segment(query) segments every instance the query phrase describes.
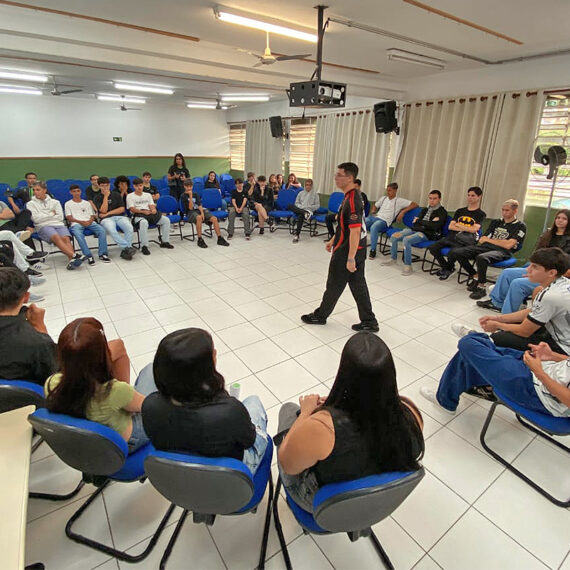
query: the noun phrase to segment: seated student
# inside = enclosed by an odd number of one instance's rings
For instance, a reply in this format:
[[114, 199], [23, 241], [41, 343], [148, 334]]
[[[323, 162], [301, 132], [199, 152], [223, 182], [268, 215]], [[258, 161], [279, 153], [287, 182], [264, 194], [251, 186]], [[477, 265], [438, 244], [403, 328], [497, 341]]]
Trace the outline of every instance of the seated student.
[[278, 199], [278, 194], [281, 187], [278, 183], [277, 180], [277, 176], [274, 174], [270, 174], [268, 181], [268, 187], [273, 191], [274, 195], [274, 200]]
[[115, 178], [114, 183], [114, 191], [118, 192], [121, 196], [125, 204], [126, 202], [127, 195], [133, 192], [132, 188], [130, 186], [130, 181], [127, 176], [120, 175]]
[[382, 263], [382, 265], [391, 265], [397, 263], [398, 249], [398, 243], [402, 240], [404, 249], [404, 268], [401, 275], [409, 275], [413, 272], [412, 265], [412, 245], [419, 242], [438, 239], [447, 220], [447, 212], [441, 204], [441, 192], [438, 190], [432, 190], [428, 195], [428, 207], [422, 209], [420, 213], [413, 221], [413, 228], [407, 228], [395, 233], [391, 237], [391, 260]]
[[[217, 189], [222, 197], [221, 187], [216, 175], [215, 171], [209, 171], [207, 179], [205, 182], [204, 189]], [[222, 210], [228, 210], [228, 205], [226, 200], [222, 198]]]
[[[511, 199], [504, 202], [502, 209], [502, 218], [493, 220], [484, 234], [475, 245], [455, 248], [451, 250], [448, 256], [449, 263], [453, 265], [456, 260], [469, 275], [467, 289], [472, 293], [468, 296], [473, 299], [480, 299], [486, 296], [486, 285], [487, 269], [489, 265], [512, 257], [512, 253], [522, 247], [526, 233], [526, 225], [517, 219], [518, 201]], [[474, 259], [475, 265], [470, 262]]]
[[296, 214], [296, 225], [294, 233], [293, 243], [297, 243], [299, 241], [303, 223], [306, 219], [308, 221], [314, 213], [320, 206], [320, 199], [318, 194], [313, 185], [313, 180], [309, 178], [305, 182], [305, 190], [298, 193], [294, 204], [289, 204], [288, 209]]
[[[10, 232], [25, 248], [24, 254], [31, 263], [44, 261], [48, 254], [44, 252], [35, 252], [30, 244], [31, 228], [27, 229], [31, 221], [31, 212], [26, 209], [25, 211], [27, 215], [25, 225], [19, 225], [22, 219], [19, 215], [20, 221], [15, 221], [16, 217], [14, 213], [5, 202], [0, 201], [0, 232]], [[3, 239], [12, 241], [12, 237], [7, 237]]]
[[[502, 271], [490, 295], [490, 299], [485, 301], [477, 301], [477, 306], [503, 313], [511, 313], [519, 310], [525, 298], [529, 297], [538, 285], [528, 279], [525, 266], [518, 268], [508, 268]], [[547, 230], [539, 238], [535, 250], [550, 247], [559, 247], [570, 255], [570, 210], [560, 210], [557, 214], [551, 229]], [[567, 273], [565, 277], [570, 277]]]
[[[274, 199], [273, 192], [267, 186], [266, 177], [262, 175], [258, 177], [256, 185], [249, 188], [248, 192], [250, 207], [255, 209], [258, 215], [259, 232], [260, 236], [264, 234], [264, 227], [265, 221], [269, 219], [268, 213], [273, 210], [274, 204]], [[270, 226], [271, 224], [271, 220], [269, 220]]]
[[0, 337], [4, 340], [0, 344], [0, 378], [9, 380], [14, 379], [26, 380], [43, 385], [47, 377], [57, 369], [55, 344], [49, 336], [44, 322], [45, 310], [38, 307], [34, 304], [27, 305], [30, 299], [29, 287], [31, 282], [24, 273], [15, 267], [0, 267]]
[[68, 257], [67, 270], [74, 270], [82, 264], [83, 260], [79, 254], [75, 254], [70, 237], [70, 232], [65, 226], [63, 219], [63, 212], [62, 207], [59, 201], [47, 195], [47, 187], [44, 181], [36, 181], [34, 188], [34, 197], [28, 202], [27, 207], [31, 213], [35, 228], [40, 238], [47, 242], [53, 243], [57, 247]]
[[81, 188], [77, 185], [70, 185], [70, 192], [73, 198], [65, 203], [65, 216], [70, 225], [71, 232], [77, 241], [84, 256], [90, 265], [94, 265], [95, 261], [90, 249], [86, 242], [85, 235], [85, 230], [88, 229], [94, 233], [98, 240], [98, 251], [99, 259], [106, 264], [112, 262], [108, 256], [108, 250], [105, 230], [101, 225], [96, 222], [96, 213], [93, 209], [91, 203], [81, 198]]
[[249, 396], [242, 402], [229, 395], [225, 389], [223, 376], [216, 370], [216, 352], [211, 335], [202, 329], [188, 328], [173, 332], [163, 338], [158, 347], [153, 364], [154, 378], [158, 391], [145, 399], [142, 410], [144, 428], [155, 448], [164, 451], [187, 452], [212, 457], [230, 457], [244, 462], [253, 474], [261, 462], [267, 446], [267, 417], [262, 404], [257, 396]]
[[111, 342], [107, 342], [102, 324], [92, 317], [74, 319], [60, 333], [57, 350], [59, 371], [48, 378], [45, 384], [47, 407], [51, 412], [69, 415], [100, 423], [117, 431], [127, 443], [130, 454], [149, 442], [145, 433], [140, 412], [142, 404], [146, 396], [156, 390], [152, 376], [151, 364], [144, 368], [136, 380], [134, 387], [130, 385], [128, 377], [121, 377], [125, 367], [131, 367], [123, 345], [123, 353], [119, 361], [113, 359]]
[[334, 385], [326, 398], [313, 394], [300, 397], [300, 406], [288, 402], [280, 408], [277, 440], [288, 430], [278, 450], [278, 465], [283, 485], [296, 503], [306, 511], [311, 512], [315, 493], [321, 486], [331, 483], [350, 480], [384, 472], [417, 470], [424, 449], [422, 416], [414, 404], [398, 394], [395, 366], [389, 349], [381, 339], [372, 333], [360, 332], [351, 337], [344, 346]]
[[302, 188], [302, 184], [298, 181], [296, 176], [294, 173], [290, 173], [288, 177], [287, 182], [285, 188], [288, 189], [298, 190]]
[[86, 198], [91, 204], [94, 210], [97, 211], [96, 201], [98, 200], [97, 196], [100, 196], [101, 190], [99, 184], [99, 176], [96, 174], [92, 174], [90, 177], [90, 185], [86, 188], [85, 192]]
[[160, 194], [156, 186], [151, 184], [151, 180], [152, 176], [150, 172], [146, 171], [142, 173], [143, 187], [143, 192], [149, 193], [152, 197], [155, 202], [159, 200]]
[[[563, 275], [570, 269], [570, 256], [558, 248], [544, 248], [535, 251], [531, 256], [527, 272], [530, 280], [539, 284], [543, 288], [535, 298], [531, 308], [508, 314], [480, 317], [479, 322], [484, 331], [492, 333], [491, 337], [497, 346], [526, 350], [528, 343], [537, 344], [542, 341], [546, 342], [557, 352], [570, 354], [570, 280]], [[456, 323], [452, 328], [459, 337], [471, 332], [469, 327]]]
[[143, 193], [143, 181], [139, 178], [133, 179], [134, 192], [128, 195], [126, 205], [133, 216], [133, 223], [138, 225], [141, 244], [141, 250], [144, 255], [150, 255], [148, 232], [149, 224], [154, 224], [158, 226], [161, 239], [159, 248], [173, 249], [174, 247], [170, 242], [170, 221], [168, 217], [158, 212], [151, 196], [147, 193]]
[[244, 192], [245, 192], [250, 196], [251, 196], [254, 190], [258, 190], [259, 188], [256, 177], [254, 172], [248, 172], [247, 175], [247, 179], [245, 183], [244, 184]]
[[235, 184], [236, 188], [232, 191], [231, 198], [231, 206], [229, 210], [228, 221], [228, 240], [233, 238], [235, 223], [235, 219], [237, 215], [241, 214], [243, 222], [245, 235], [246, 239], [249, 240], [251, 235], [251, 220], [247, 194], [243, 190], [243, 180], [239, 178], [235, 178]]
[[[33, 185], [37, 180], [37, 175], [33, 172], [29, 172], [25, 174], [27, 185], [25, 188], [19, 188], [14, 191], [8, 191], [6, 195], [11, 211], [15, 215], [7, 223], [9, 227], [3, 228], [16, 232], [31, 231], [31, 212], [26, 208], [26, 204], [30, 201], [33, 196]], [[29, 235], [24, 241], [28, 247], [35, 249], [34, 243]], [[5, 216], [11, 216], [7, 212]]]
[[[132, 222], [124, 215], [126, 211], [120, 192], [110, 191], [110, 180], [106, 177], [100, 177], [98, 182], [101, 189], [100, 193], [94, 197], [95, 206], [98, 210], [101, 224], [105, 230], [112, 238], [121, 250], [120, 258], [131, 261], [137, 250], [132, 247], [133, 231]], [[117, 230], [121, 230], [122, 234]]]
[[222, 237], [218, 219], [207, 209], [203, 208], [201, 204], [201, 198], [199, 194], [193, 192], [193, 182], [191, 178], [184, 180], [184, 192], [182, 196], [183, 213], [186, 217], [188, 222], [195, 224], [198, 237], [197, 244], [199, 248], [208, 248], [202, 236], [202, 226], [204, 222], [211, 224], [217, 237], [217, 245], [224, 246], [229, 246], [229, 243]]
[[442, 248], [454, 248], [469, 245], [474, 245], [478, 239], [478, 233], [486, 216], [485, 212], [480, 209], [480, 205], [482, 193], [481, 188], [475, 186], [469, 188], [467, 194], [467, 206], [456, 210], [450, 223], [448, 234], [429, 247], [429, 251], [440, 266], [441, 269], [436, 273], [440, 280], [445, 280], [449, 278], [455, 270], [455, 264], [445, 259], [441, 252]]
[[[328, 236], [323, 240], [326, 242], [333, 238], [335, 233], [334, 223], [338, 221], [338, 212], [327, 214], [325, 221], [327, 228], [328, 232]], [[369, 201], [366, 194], [361, 190], [362, 181], [359, 179], [355, 179], [354, 183], [357, 190], [359, 191], [362, 198], [364, 213], [369, 209]]]
[[[30, 248], [25, 244], [12, 232], [0, 230], [0, 266], [7, 267], [16, 267], [21, 271], [25, 273], [33, 286], [42, 284], [46, 281], [42, 277], [43, 273], [36, 268], [40, 266], [37, 260], [43, 260]], [[32, 295], [32, 302], [40, 300], [37, 295]], [[47, 251], [43, 256], [48, 256]], [[34, 263], [34, 268], [29, 265]]]
[[398, 184], [394, 182], [388, 185], [386, 189], [386, 195], [377, 200], [372, 206], [370, 214], [366, 219], [366, 227], [370, 232], [370, 247], [369, 258], [373, 260], [376, 256], [376, 250], [379, 234], [385, 231], [395, 220], [401, 222], [405, 213], [418, 206], [415, 202], [396, 196], [398, 189]]
[[458, 344], [458, 351], [446, 368], [441, 378], [437, 392], [426, 386], [419, 388], [422, 396], [451, 413], [455, 413], [461, 394], [465, 392], [490, 400], [496, 400], [491, 388], [497, 389], [502, 395], [529, 410], [558, 417], [570, 417], [570, 362], [568, 356], [553, 351], [547, 343], [531, 344], [525, 352], [498, 347], [485, 334], [473, 333], [462, 338]]
[[284, 189], [285, 187], [284, 179], [282, 174], [276, 174], [276, 182], [279, 190]]

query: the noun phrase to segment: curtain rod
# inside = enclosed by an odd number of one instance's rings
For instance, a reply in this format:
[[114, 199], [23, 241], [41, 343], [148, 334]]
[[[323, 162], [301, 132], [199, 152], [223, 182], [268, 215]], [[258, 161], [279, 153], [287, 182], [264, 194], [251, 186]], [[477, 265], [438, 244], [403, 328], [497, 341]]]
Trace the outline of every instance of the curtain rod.
[[[367, 113], [371, 112], [371, 108], [367, 108], [363, 107], [363, 108], [352, 109], [348, 110], [330, 110], [325, 114], [316, 114], [303, 117], [304, 116], [281, 116], [282, 120], [307, 119], [324, 117], [324, 116], [336, 114], [339, 116], [354, 114], [360, 114]], [[261, 119], [247, 119], [239, 121], [227, 121], [227, 124], [231, 125], [236, 124], [242, 124], [248, 121], [264, 121], [269, 119]]]

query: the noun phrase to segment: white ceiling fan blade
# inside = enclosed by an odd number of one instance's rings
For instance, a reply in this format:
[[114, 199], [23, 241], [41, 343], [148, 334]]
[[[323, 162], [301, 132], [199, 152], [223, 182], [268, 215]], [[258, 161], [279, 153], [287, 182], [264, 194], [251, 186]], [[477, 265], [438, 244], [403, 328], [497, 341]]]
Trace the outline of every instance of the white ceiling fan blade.
[[277, 56], [276, 59], [278, 61], [294, 60], [298, 60], [305, 59], [311, 56], [311, 54], [302, 54], [300, 55], [293, 55], [289, 56], [285, 55], [281, 56]]

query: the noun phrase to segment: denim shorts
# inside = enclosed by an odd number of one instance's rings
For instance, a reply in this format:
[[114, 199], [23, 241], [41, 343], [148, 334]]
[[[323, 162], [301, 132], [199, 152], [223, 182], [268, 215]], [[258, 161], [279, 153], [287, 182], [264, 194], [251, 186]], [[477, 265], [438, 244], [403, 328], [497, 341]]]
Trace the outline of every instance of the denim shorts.
[[61, 237], [70, 237], [70, 232], [66, 227], [62, 225], [63, 226], [47, 226], [37, 229], [37, 233], [41, 239], [47, 242], [51, 242], [52, 237], [55, 235], [59, 235]]
[[133, 453], [141, 447], [149, 443], [149, 439], [144, 430], [142, 417], [142, 413], [136, 413], [131, 416], [132, 424], [132, 430], [131, 435], [127, 443], [129, 452], [129, 454]]

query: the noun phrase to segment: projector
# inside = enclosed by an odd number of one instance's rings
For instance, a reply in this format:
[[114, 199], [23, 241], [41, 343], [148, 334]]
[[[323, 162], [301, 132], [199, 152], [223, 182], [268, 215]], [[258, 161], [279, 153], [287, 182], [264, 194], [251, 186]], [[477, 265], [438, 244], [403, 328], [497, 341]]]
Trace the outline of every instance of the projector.
[[311, 81], [299, 82], [290, 84], [290, 88], [287, 92], [289, 99], [290, 107], [314, 107], [318, 108], [329, 107], [345, 107], [346, 97], [346, 84], [339, 83], [320, 80], [313, 80]]

